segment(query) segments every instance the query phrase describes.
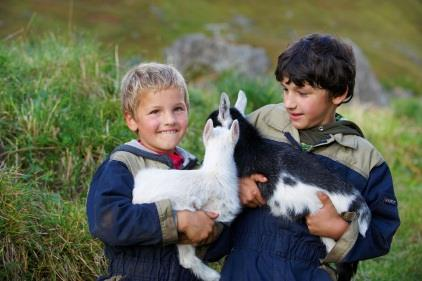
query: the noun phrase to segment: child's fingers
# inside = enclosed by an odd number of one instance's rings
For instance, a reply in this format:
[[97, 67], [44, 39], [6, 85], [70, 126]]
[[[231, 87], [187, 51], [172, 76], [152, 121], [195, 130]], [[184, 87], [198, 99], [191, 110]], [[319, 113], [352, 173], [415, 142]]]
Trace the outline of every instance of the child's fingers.
[[266, 202], [264, 198], [262, 197], [261, 192], [257, 191], [255, 195], [255, 197], [260, 207], [261, 206], [262, 206], [266, 204]]
[[192, 240], [191, 240], [183, 233], [179, 233], [178, 236], [179, 236], [178, 243], [181, 244], [191, 244], [193, 243]]
[[261, 192], [256, 192], [256, 193], [250, 200], [249, 199], [245, 205], [248, 207], [253, 208], [260, 207], [264, 205], [265, 205], [265, 201], [262, 197], [260, 193]]
[[265, 200], [262, 196], [258, 188], [257, 183], [266, 182], [267, 178], [260, 174], [253, 174], [253, 175], [246, 177], [240, 179], [239, 190], [239, 197], [242, 204], [246, 206], [251, 208], [255, 208], [261, 206], [265, 204]]
[[[256, 189], [253, 192], [254, 204], [255, 202], [256, 206], [262, 206], [266, 204], [266, 202], [264, 198], [262, 197], [261, 193], [258, 188], [258, 185], [256, 185]], [[268, 180], [264, 175], [260, 174], [253, 174], [249, 177], [256, 183], [266, 183]]]
[[256, 182], [263, 183], [267, 182], [268, 180], [264, 175], [260, 174], [253, 174], [249, 177]]
[[219, 214], [215, 212], [209, 211], [207, 211], [205, 212], [208, 217], [214, 220], [218, 218]]
[[254, 208], [258, 206], [259, 204], [257, 197], [259, 193], [259, 191], [254, 189], [247, 189], [242, 195], [241, 200], [242, 204], [246, 205], [248, 207]]
[[317, 195], [319, 199], [323, 205], [324, 206], [331, 203], [331, 201], [329, 197], [326, 193], [322, 192], [317, 192]]
[[249, 207], [254, 207], [252, 208], [259, 207], [265, 204], [265, 201], [262, 196], [259, 190], [257, 189], [253, 189], [255, 190], [250, 191], [250, 194], [248, 194], [248, 197], [246, 201], [247, 203], [246, 205]]
[[202, 241], [201, 241], [196, 245], [206, 245], [211, 243], [215, 241], [219, 236], [223, 230], [223, 225], [219, 223], [215, 223], [212, 231], [207, 238]]

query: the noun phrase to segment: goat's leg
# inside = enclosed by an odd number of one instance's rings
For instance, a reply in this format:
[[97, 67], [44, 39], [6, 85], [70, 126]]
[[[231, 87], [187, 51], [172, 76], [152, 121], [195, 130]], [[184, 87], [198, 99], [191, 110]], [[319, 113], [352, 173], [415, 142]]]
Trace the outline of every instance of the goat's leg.
[[191, 245], [184, 245], [178, 244], [179, 260], [180, 264], [185, 268], [190, 269], [196, 276], [205, 281], [218, 281], [220, 278], [220, 274], [216, 271], [204, 264], [195, 254], [195, 248]]
[[329, 253], [335, 245], [336, 243], [334, 239], [326, 237], [320, 237], [323, 243], [326, 247], [327, 254], [328, 253]]

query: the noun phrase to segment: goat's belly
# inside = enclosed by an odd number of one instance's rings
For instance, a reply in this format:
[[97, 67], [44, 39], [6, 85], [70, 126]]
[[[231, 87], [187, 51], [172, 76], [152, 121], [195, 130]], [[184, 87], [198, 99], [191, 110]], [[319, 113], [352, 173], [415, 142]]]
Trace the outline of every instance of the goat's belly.
[[132, 201], [134, 204], [151, 203], [166, 199], [170, 199], [172, 201], [180, 201], [185, 198], [180, 197], [181, 193], [177, 194], [171, 190], [165, 190], [161, 188], [150, 188], [147, 186], [141, 185], [134, 188], [133, 193], [133, 201]]
[[351, 203], [356, 197], [353, 195], [346, 195], [338, 193], [329, 192], [319, 187], [298, 181], [284, 183], [287, 182], [281, 178], [276, 187], [272, 196], [268, 201], [268, 205], [270, 206], [272, 214], [276, 216], [282, 216], [293, 219], [293, 218], [305, 216], [310, 213], [314, 213], [323, 206], [317, 195], [317, 192], [323, 192], [329, 196], [338, 213], [348, 211]]
[[[159, 174], [158, 175], [151, 173], [145, 173], [136, 175], [133, 193], [133, 204], [151, 203], [166, 199], [169, 199], [172, 203], [173, 207], [179, 209], [188, 208], [190, 209], [195, 199], [190, 192], [191, 191], [185, 183], [183, 185], [182, 180], [171, 175], [163, 176]], [[186, 207], [188, 201], [190, 202]]]

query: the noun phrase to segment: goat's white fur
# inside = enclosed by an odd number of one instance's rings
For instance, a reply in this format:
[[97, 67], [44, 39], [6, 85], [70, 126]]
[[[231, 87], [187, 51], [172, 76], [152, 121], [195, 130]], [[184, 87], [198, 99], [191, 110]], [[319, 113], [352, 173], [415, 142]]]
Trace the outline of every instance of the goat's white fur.
[[[355, 195], [344, 195], [336, 193], [331, 193], [325, 190], [315, 186], [300, 182], [293, 187], [285, 184], [282, 179], [285, 175], [281, 175], [273, 195], [267, 203], [269, 206], [273, 215], [279, 217], [279, 216], [288, 217], [290, 216], [290, 211], [293, 210], [297, 213], [304, 213], [307, 209], [311, 213], [315, 213], [323, 206], [317, 195], [317, 192], [322, 192], [327, 194], [330, 198], [338, 213], [345, 212], [349, 210], [350, 203], [354, 200]], [[326, 247], [327, 253], [335, 246], [335, 240], [327, 237], [320, 237]], [[368, 225], [367, 224], [361, 229], [361, 233], [365, 234]]]
[[[213, 127], [212, 121], [208, 120], [204, 128], [203, 137], [205, 148], [204, 162], [199, 170], [178, 170], [142, 169], [135, 177], [135, 182], [133, 192], [133, 204], [150, 203], [169, 198], [175, 211], [184, 210], [194, 211], [199, 209], [219, 213], [217, 221], [226, 222], [231, 222], [240, 210], [237, 172], [233, 156], [235, 146], [239, 136], [239, 127], [237, 121], [233, 122], [230, 127]], [[182, 266], [192, 270], [195, 275], [206, 281], [212, 281], [219, 280], [220, 276], [218, 272], [205, 265], [195, 254], [195, 246], [178, 244], [179, 261]]]
[[[282, 178], [288, 174], [281, 173], [272, 197], [267, 202], [274, 216], [282, 216], [290, 219], [290, 213], [292, 210], [297, 214], [302, 213], [307, 209], [313, 214], [323, 206], [317, 195], [318, 192], [322, 192], [328, 195], [334, 206], [339, 214], [348, 211], [352, 201], [356, 198], [356, 194], [341, 194], [333, 192], [330, 192], [319, 187], [301, 182], [298, 178], [294, 179], [299, 182], [294, 187], [284, 184]], [[223, 123], [219, 120], [223, 126], [229, 126], [233, 121], [229, 113], [230, 103], [227, 94], [223, 93], [220, 103], [219, 111], [223, 110], [227, 111], [218, 114], [221, 115]], [[244, 117], [247, 100], [245, 93], [240, 89], [235, 106]], [[331, 251], [335, 244], [335, 240], [327, 237], [321, 237], [322, 242], [325, 244], [327, 253]], [[368, 222], [363, 220], [358, 220], [359, 230], [362, 236], [365, 236], [368, 226]]]

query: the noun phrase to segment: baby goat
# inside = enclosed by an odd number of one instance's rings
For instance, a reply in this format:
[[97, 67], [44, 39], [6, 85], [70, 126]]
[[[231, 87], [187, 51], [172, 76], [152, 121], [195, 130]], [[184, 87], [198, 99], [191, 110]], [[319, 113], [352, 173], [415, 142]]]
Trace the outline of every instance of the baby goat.
[[[136, 204], [153, 202], [164, 199], [169, 199], [174, 210], [185, 210], [194, 211], [199, 209], [219, 213], [217, 221], [226, 222], [231, 222], [240, 211], [240, 204], [238, 194], [238, 183], [237, 172], [234, 160], [234, 149], [239, 137], [239, 124], [234, 120], [230, 127], [213, 127], [213, 121], [208, 119], [203, 132], [203, 140], [205, 147], [204, 162], [199, 170], [175, 170], [145, 169], [140, 171], [135, 177], [135, 186], [133, 190], [133, 203]], [[191, 270], [198, 277], [206, 281], [214, 281], [219, 280], [220, 276], [218, 272], [205, 265], [195, 254], [195, 246], [178, 244], [179, 261], [182, 266]]]
[[[292, 148], [275, 141], [264, 139], [259, 133], [244, 117], [244, 112], [246, 105], [246, 97], [243, 91], [239, 91], [238, 99], [234, 108], [230, 108], [230, 102], [226, 94], [222, 93], [219, 110], [211, 113], [210, 117], [216, 126], [229, 127], [233, 120], [238, 120], [240, 129], [240, 136], [235, 149], [235, 160], [239, 177], [244, 177], [256, 173], [264, 174], [267, 178], [268, 182], [259, 186], [261, 192], [274, 216], [281, 216], [291, 219], [299, 218], [315, 212], [323, 206], [316, 193], [323, 192], [329, 196], [338, 213], [353, 211], [357, 213], [358, 217], [359, 232], [365, 236], [371, 217], [371, 213], [363, 197], [353, 186], [341, 180], [323, 166], [310, 154]], [[325, 246], [328, 253], [334, 246], [336, 241], [327, 237], [320, 237]]]

